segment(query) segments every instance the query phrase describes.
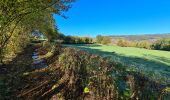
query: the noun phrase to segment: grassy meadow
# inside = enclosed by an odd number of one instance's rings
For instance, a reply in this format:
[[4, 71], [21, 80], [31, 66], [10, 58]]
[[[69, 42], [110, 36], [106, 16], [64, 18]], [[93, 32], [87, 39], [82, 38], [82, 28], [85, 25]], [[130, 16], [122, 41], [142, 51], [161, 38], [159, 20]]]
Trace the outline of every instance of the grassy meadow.
[[132, 47], [122, 47], [110, 45], [89, 44], [88, 44], [78, 44], [74, 45], [65, 45], [67, 46], [75, 48], [79, 48], [79, 49], [87, 51], [90, 53], [96, 54], [100, 55], [104, 57], [109, 57], [115, 62], [121, 63], [122, 64], [129, 67], [128, 68], [128, 69], [141, 72], [148, 76], [149, 76], [149, 78], [156, 80], [160, 80], [164, 82], [169, 83], [170, 81], [170, 77], [169, 79], [170, 73], [170, 52], [166, 51], [152, 50], [145, 49]]

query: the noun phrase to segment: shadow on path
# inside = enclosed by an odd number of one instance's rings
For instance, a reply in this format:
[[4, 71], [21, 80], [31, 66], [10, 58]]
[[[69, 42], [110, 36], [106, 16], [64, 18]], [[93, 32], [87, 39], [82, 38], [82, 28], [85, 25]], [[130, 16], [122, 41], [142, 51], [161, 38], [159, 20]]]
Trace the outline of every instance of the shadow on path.
[[0, 67], [2, 69], [3, 69], [0, 73], [0, 83], [1, 81], [0, 88], [0, 99], [11, 99], [11, 97], [13, 98], [17, 97], [15, 95], [15, 93], [19, 87], [22, 87], [23, 85], [21, 81], [22, 79], [22, 75], [27, 72], [29, 72], [33, 70], [31, 66], [32, 65], [32, 61], [31, 54], [32, 56], [33, 47], [31, 46], [27, 46], [22, 52], [18, 53], [16, 57], [12, 59], [13, 60], [7, 63], [7, 64]]

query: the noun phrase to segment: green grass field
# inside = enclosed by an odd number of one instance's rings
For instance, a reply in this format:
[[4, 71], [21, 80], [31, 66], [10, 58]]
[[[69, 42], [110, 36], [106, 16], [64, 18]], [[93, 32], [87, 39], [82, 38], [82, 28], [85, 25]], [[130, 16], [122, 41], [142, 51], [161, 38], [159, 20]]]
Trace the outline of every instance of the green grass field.
[[116, 62], [118, 62], [136, 71], [138, 71], [142, 72], [146, 75], [147, 75], [153, 79], [157, 80], [158, 79], [164, 80], [170, 82], [170, 52], [166, 51], [153, 50], [149, 50], [140, 48], [128, 47], [121, 47], [109, 45], [100, 45], [96, 44], [88, 45], [80, 45], [76, 44], [78, 45], [65, 45], [67, 46], [75, 48], [79, 48], [79, 49], [87, 51], [87, 52], [100, 55], [104, 57], [111, 57], [112, 60]]

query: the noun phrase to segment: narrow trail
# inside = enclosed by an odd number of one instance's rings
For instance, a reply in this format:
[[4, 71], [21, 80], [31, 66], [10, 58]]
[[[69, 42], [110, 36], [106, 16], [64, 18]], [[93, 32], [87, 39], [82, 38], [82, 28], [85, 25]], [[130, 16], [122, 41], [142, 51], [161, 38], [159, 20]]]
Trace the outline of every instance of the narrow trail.
[[69, 80], [69, 76], [64, 75], [64, 73], [62, 72], [57, 64], [51, 65], [50, 65], [46, 59], [42, 57], [41, 50], [40, 48], [34, 45], [30, 55], [31, 59], [31, 63], [29, 67], [31, 69], [33, 69], [29, 72], [27, 72], [22, 76], [22, 80], [18, 83], [21, 84], [22, 82], [22, 86], [18, 86], [21, 88], [14, 94], [16, 94], [15, 97], [21, 99], [32, 99], [41, 100], [45, 98], [50, 99], [56, 99], [55, 94], [57, 94], [64, 89], [67, 85]]
[[31, 56], [33, 51], [33, 47], [31, 46], [27, 46], [29, 47], [26, 47], [23, 51], [18, 53], [12, 60], [6, 63], [3, 67], [5, 70], [3, 73], [0, 73], [0, 100], [8, 99], [6, 100], [8, 100], [12, 98], [15, 99], [16, 97], [16, 93], [22, 89], [25, 85], [25, 83], [23, 79], [24, 75], [24, 73], [30, 72], [34, 69], [32, 67], [31, 69], [32, 60]]
[[47, 68], [48, 66], [45, 60], [40, 58], [38, 53], [38, 49], [35, 49], [33, 52], [32, 57], [33, 61], [32, 65], [33, 63], [33, 68], [37, 69], [42, 68]]

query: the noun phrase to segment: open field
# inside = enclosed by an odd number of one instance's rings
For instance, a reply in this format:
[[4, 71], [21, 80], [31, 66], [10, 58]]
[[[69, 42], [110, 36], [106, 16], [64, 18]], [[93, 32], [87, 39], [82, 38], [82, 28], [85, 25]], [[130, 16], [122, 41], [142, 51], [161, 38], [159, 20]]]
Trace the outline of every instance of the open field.
[[148, 76], [149, 76], [149, 78], [156, 80], [161, 80], [161, 81], [169, 83], [170, 81], [170, 52], [166, 51], [150, 50], [137, 48], [131, 47], [121, 47], [109, 45], [101, 45], [94, 44], [90, 45], [65, 45], [67, 46], [81, 49], [82, 50], [88, 51], [88, 52], [100, 55], [104, 57], [111, 57], [112, 60], [116, 62], [119, 62], [124, 65], [129, 67], [129, 69], [142, 72], [143, 73]]

